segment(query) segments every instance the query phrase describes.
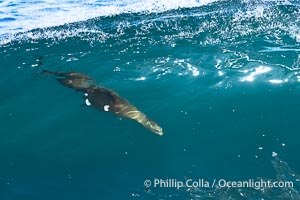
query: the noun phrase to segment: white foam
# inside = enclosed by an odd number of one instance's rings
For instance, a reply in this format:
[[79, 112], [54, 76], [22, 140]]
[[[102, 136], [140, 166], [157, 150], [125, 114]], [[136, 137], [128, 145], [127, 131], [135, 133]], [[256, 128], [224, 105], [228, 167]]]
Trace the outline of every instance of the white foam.
[[137, 78], [134, 80], [141, 81], [146, 80], [146, 77], [142, 76], [142, 77]]
[[272, 152], [272, 157], [276, 157], [278, 154], [276, 152]]
[[284, 82], [283, 80], [277, 79], [273, 79], [268, 81], [271, 83], [276, 84], [280, 84]]
[[[270, 67], [260, 66], [256, 68], [255, 67], [254, 71], [253, 71], [247, 76], [242, 78], [241, 81], [244, 82], [250, 82], [254, 81], [255, 77], [259, 75], [264, 74], [271, 71], [272, 69]], [[249, 71], [246, 71], [243, 73], [247, 73]]]
[[10, 20], [6, 22], [4, 28], [0, 28], [0, 34], [10, 33], [14, 33], [22, 31], [26, 31], [37, 28], [42, 28], [56, 26], [74, 22], [82, 21], [96, 17], [116, 15], [124, 13], [137, 13], [141, 12], [146, 13], [153, 13], [162, 12], [173, 9], [197, 7], [211, 3], [218, 0], [141, 0], [127, 0], [109, 1], [89, 0], [82, 1], [56, 0], [49, 1], [26, 1], [26, 3], [18, 3], [14, 6], [8, 6], [11, 1], [5, 1], [0, 4], [0, 18], [13, 18], [17, 20]]
[[295, 33], [295, 38], [298, 43], [300, 43], [300, 33], [296, 34]]
[[192, 65], [188, 63], [187, 66], [188, 70], [191, 71], [193, 76], [199, 76], [199, 74], [200, 74], [198, 69], [196, 68], [198, 67], [192, 66]]

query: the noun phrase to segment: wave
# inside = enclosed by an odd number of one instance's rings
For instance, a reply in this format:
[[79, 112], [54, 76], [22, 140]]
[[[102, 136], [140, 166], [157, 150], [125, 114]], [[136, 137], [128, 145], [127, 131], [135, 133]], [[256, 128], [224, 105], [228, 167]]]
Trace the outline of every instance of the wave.
[[0, 28], [0, 34], [6, 34], [22, 32], [38, 28], [43, 28], [56, 26], [85, 20], [102, 16], [108, 16], [117, 15], [125, 13], [157, 13], [175, 9], [197, 7], [211, 3], [217, 0], [165, 0], [161, 1], [155, 0], [145, 0], [141, 1], [137, 0], [132, 1], [128, 0], [109, 1], [103, 0], [74, 1], [64, 0], [61, 1], [55, 0], [50, 2], [46, 1], [21, 1], [12, 4], [10, 1], [4, 1], [0, 2], [0, 22], [6, 19], [13, 19], [1, 24], [5, 25]]
[[[160, 78], [172, 74], [179, 76], [200, 76], [204, 78], [211, 75], [216, 78], [215, 87], [228, 87], [233, 82], [252, 82], [257, 79], [273, 84], [296, 83], [300, 82], [300, 59], [299, 55], [300, 43], [300, 5], [289, 1], [267, 1], [220, 1], [197, 7], [176, 9], [158, 13], [125, 13], [117, 15], [99, 17], [80, 22], [72, 23], [54, 27], [39, 29], [17, 34], [4, 36], [0, 39], [0, 43], [5, 51], [9, 49], [17, 49], [17, 51], [28, 51], [33, 53], [37, 48], [39, 52], [55, 52], [65, 58], [66, 45], [72, 49], [71, 54], [89, 54], [104, 59], [110, 58], [123, 61], [121, 70], [125, 70], [134, 62], [140, 70], [140, 76], [135, 78], [140, 81], [140, 77]], [[152, 66], [146, 69], [142, 66]]]
[[[200, 44], [218, 43], [226, 41], [231, 44], [233, 40], [246, 36], [271, 35], [266, 40], [275, 38], [284, 32], [298, 43], [300, 42], [300, 35], [299, 18], [300, 10], [298, 4], [286, 3], [289, 1], [272, 1], [268, 0], [260, 1], [221, 1], [214, 3], [216, 0], [194, 1], [184, 1], [184, 3], [179, 0], [175, 1], [160, 1], [148, 0], [147, 3], [136, 2], [129, 5], [123, 2], [122, 6], [118, 5], [107, 5], [113, 7], [113, 9], [107, 9], [102, 6], [103, 11], [99, 12], [81, 12], [75, 9], [73, 15], [63, 16], [56, 20], [55, 13], [51, 13], [51, 20], [48, 15], [44, 15], [44, 20], [38, 18], [39, 24], [28, 21], [28, 28], [23, 28], [32, 30], [21, 34], [17, 33], [13, 34], [3, 34], [0, 38], [0, 44], [3, 45], [15, 39], [26, 38], [30, 39], [49, 38], [64, 39], [68, 37], [80, 36], [87, 33], [96, 34], [101, 34], [106, 32], [110, 28], [112, 32], [122, 33], [129, 28], [137, 28], [138, 33], [144, 35], [145, 32], [151, 33], [149, 31], [169, 33], [178, 33], [169, 36], [173, 38], [192, 38], [197, 37], [206, 31], [213, 34]], [[7, 21], [12, 21], [16, 23], [23, 23], [14, 18], [6, 17]], [[270, 50], [270, 46], [266, 49], [262, 49], [261, 52]], [[87, 20], [83, 18], [81, 20], [81, 15], [91, 19]], [[293, 49], [287, 46], [282, 49]], [[62, 5], [59, 9], [64, 10]], [[114, 37], [120, 36], [115, 33]], [[210, 4], [207, 6], [202, 6], [205, 4]], [[188, 9], [178, 9], [180, 8], [190, 8]], [[242, 39], [241, 42], [247, 42]], [[68, 23], [74, 21], [76, 23]]]

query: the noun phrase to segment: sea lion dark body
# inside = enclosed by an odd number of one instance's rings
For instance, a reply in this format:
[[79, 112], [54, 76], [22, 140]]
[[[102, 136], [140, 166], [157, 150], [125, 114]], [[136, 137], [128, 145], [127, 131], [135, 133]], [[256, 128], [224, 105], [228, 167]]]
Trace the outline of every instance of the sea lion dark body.
[[105, 111], [104, 107], [107, 106], [109, 106], [109, 111], [113, 112], [117, 114], [119, 110], [119, 106], [121, 105], [128, 104], [130, 103], [126, 100], [121, 98], [118, 94], [111, 90], [103, 87], [95, 86], [91, 86], [87, 88], [82, 90], [83, 91], [87, 94], [87, 98], [93, 107], [100, 109], [101, 111]]
[[93, 79], [84, 74], [79, 73], [75, 72], [65, 73], [46, 71], [44, 73], [57, 75], [57, 80], [62, 84], [77, 91], [85, 92], [85, 97], [88, 101], [90, 105], [101, 111], [111, 112], [115, 114], [120, 117], [129, 118], [135, 120], [141, 124], [146, 128], [155, 133], [160, 135], [164, 135], [162, 129], [157, 123], [150, 119], [143, 113], [136, 108], [136, 107], [129, 103], [129, 101], [119, 96], [117, 93], [110, 89], [92, 84], [88, 84], [88, 82], [93, 80]]

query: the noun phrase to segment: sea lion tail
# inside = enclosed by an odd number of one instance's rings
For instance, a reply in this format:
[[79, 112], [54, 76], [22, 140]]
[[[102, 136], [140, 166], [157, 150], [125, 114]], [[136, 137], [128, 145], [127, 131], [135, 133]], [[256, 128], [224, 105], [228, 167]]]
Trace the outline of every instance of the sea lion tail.
[[60, 72], [55, 72], [47, 70], [44, 69], [43, 71], [38, 74], [52, 74], [58, 76], [62, 76], [65, 74]]
[[63, 74], [64, 73], [56, 72], [55, 72], [47, 70], [43, 69], [45, 70], [40, 71], [42, 72], [37, 73], [33, 73], [32, 76], [35, 77], [36, 77], [43, 74], [52, 74], [58, 76], [62, 76]]

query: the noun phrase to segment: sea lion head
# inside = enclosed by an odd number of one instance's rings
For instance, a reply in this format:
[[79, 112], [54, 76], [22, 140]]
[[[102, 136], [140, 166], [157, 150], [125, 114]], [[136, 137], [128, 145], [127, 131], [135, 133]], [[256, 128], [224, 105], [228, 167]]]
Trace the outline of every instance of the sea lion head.
[[151, 120], [148, 120], [146, 123], [146, 127], [151, 131], [159, 135], [163, 135], [163, 131], [161, 127], [155, 122]]

